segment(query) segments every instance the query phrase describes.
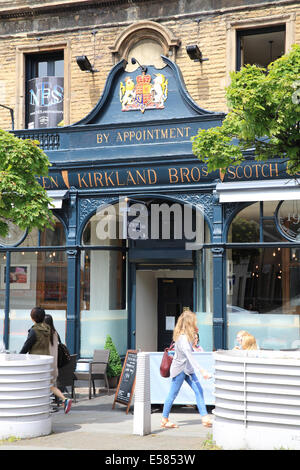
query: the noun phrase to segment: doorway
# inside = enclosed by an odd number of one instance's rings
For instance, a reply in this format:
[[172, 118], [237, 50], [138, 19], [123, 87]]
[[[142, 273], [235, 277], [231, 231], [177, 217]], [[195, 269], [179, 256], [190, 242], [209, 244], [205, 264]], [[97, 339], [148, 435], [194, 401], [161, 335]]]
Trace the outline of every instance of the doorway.
[[177, 321], [184, 308], [187, 308], [193, 310], [193, 279], [189, 278], [166, 278], [162, 279], [158, 279], [157, 289], [158, 295], [158, 327], [157, 334], [158, 332], [157, 343], [158, 351], [162, 351], [171, 344], [173, 331]]

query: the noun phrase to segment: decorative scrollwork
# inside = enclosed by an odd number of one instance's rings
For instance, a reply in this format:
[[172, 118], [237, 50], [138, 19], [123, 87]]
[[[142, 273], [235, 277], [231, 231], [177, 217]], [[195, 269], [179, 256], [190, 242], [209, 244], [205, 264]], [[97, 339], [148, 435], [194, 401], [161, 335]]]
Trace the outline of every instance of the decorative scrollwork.
[[79, 199], [79, 223], [81, 226], [81, 223], [95, 212], [99, 207], [114, 203], [118, 201], [118, 197], [114, 196], [108, 196], [104, 197], [83, 199]]

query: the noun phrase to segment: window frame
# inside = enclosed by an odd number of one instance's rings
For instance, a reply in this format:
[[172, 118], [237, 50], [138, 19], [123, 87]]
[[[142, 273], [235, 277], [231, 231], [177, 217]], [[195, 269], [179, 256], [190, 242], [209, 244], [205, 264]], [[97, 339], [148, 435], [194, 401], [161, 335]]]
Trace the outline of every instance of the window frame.
[[25, 129], [26, 121], [26, 56], [37, 55], [42, 56], [43, 54], [47, 55], [54, 54], [62, 51], [64, 60], [64, 124], [66, 125], [70, 124], [70, 70], [71, 52], [70, 41], [68, 40], [63, 42], [58, 42], [54, 44], [50, 44], [31, 46], [18, 46], [16, 49], [16, 112], [15, 110], [16, 126], [17, 129]]
[[284, 31], [286, 35], [286, 28], [284, 22], [283, 24], [272, 26], [256, 28], [242, 29], [243, 30], [237, 29], [236, 32], [236, 71], [239, 71], [241, 69], [242, 55], [242, 38], [246, 36], [251, 36], [269, 33], [275, 32], [279, 32]]
[[277, 26], [285, 26], [285, 53], [287, 53], [295, 42], [295, 29], [296, 13], [290, 13], [292, 14], [279, 15], [267, 17], [251, 18], [245, 20], [233, 21], [229, 20], [226, 24], [226, 86], [229, 86], [230, 82], [230, 72], [236, 71], [237, 57], [237, 32], [240, 31], [242, 35], [242, 30], [252, 30], [264, 28], [273, 28]]

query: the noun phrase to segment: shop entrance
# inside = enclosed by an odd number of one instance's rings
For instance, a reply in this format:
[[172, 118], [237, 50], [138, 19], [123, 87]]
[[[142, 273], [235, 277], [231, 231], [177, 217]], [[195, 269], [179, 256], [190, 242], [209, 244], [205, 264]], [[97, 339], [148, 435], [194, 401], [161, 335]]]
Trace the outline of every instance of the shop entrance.
[[193, 309], [193, 279], [185, 278], [168, 278], [166, 279], [158, 279], [158, 337], [157, 339], [158, 351], [162, 351], [171, 344], [173, 330], [179, 316], [185, 308]]
[[136, 328], [135, 332], [136, 348], [145, 351], [163, 351], [164, 348], [169, 346], [172, 340], [172, 335], [175, 324], [184, 307], [193, 309], [194, 301], [194, 270], [192, 266], [186, 267], [178, 266], [170, 269], [147, 267], [143, 267], [136, 270], [136, 300], [135, 304], [136, 310]]

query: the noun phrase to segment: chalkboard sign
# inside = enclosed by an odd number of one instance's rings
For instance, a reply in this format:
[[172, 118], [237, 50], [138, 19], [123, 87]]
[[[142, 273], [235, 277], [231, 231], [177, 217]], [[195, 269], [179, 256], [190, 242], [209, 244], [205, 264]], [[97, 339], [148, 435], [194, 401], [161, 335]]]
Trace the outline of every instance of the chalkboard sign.
[[113, 404], [113, 410], [116, 402], [127, 405], [126, 414], [128, 414], [129, 409], [132, 397], [134, 392], [136, 375], [137, 357], [138, 350], [128, 350], [125, 358], [122, 370], [115, 396], [114, 402]]

